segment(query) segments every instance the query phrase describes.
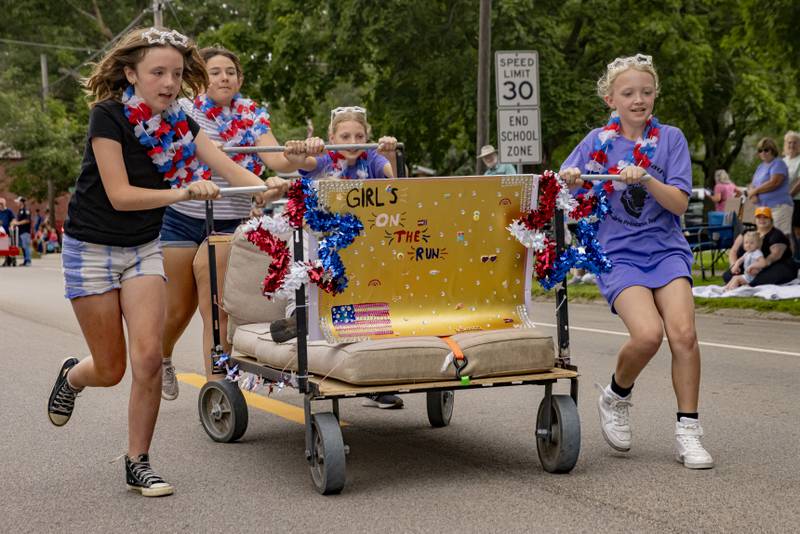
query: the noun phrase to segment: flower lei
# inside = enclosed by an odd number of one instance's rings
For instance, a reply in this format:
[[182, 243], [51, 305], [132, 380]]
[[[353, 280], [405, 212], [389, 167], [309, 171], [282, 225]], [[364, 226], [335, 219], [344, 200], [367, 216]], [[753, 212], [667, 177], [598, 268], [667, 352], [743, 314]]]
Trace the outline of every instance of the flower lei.
[[346, 167], [346, 157], [339, 152], [329, 151], [328, 154], [332, 161], [332, 171], [331, 176], [336, 178], [351, 179], [367, 179], [369, 175], [368, 157], [367, 152], [363, 152], [356, 161], [355, 170], [355, 176], [346, 174], [351, 167]]
[[[651, 164], [660, 136], [660, 123], [652, 114], [646, 122], [642, 138], [638, 139], [632, 151], [614, 165], [608, 168], [607, 174], [619, 174], [622, 169], [628, 166], [633, 165], [646, 169]], [[618, 113], [614, 110], [608, 123], [603, 128], [595, 141], [594, 148], [585, 167], [589, 174], [600, 174], [606, 172], [606, 166], [608, 162], [608, 154], [616, 140], [620, 135], [621, 123]]]
[[[263, 294], [268, 298], [289, 296], [304, 283], [312, 282], [325, 291], [334, 295], [341, 293], [347, 288], [348, 280], [339, 251], [349, 246], [363, 229], [363, 223], [354, 215], [349, 213], [339, 214], [320, 209], [317, 192], [311, 179], [305, 178], [293, 183], [289, 191], [286, 209], [279, 215], [251, 219], [245, 226], [245, 234], [247, 239], [272, 258], [262, 285]], [[299, 228], [305, 219], [312, 231], [325, 234], [319, 243], [318, 261], [291, 262], [291, 253], [285, 239], [295, 229]]]
[[[233, 99], [230, 107], [217, 106], [206, 94], [196, 96], [194, 106], [203, 113], [210, 120], [216, 123], [218, 132], [226, 147], [240, 147], [255, 146], [259, 137], [270, 130], [269, 114], [265, 108], [259, 108], [253, 100], [242, 97], [238, 92]], [[248, 154], [236, 153], [229, 156], [240, 165], [257, 175], [261, 175], [264, 169], [263, 163], [257, 154]]]
[[[603, 251], [596, 237], [600, 221], [605, 218], [609, 210], [608, 195], [613, 189], [610, 181], [598, 182], [588, 191], [579, 194], [573, 198], [564, 182], [552, 171], [545, 171], [540, 179], [538, 205], [536, 210], [525, 212], [508, 226], [508, 230], [527, 248], [533, 249], [537, 256], [535, 266], [536, 277], [543, 288], [550, 289], [564, 280], [571, 267], [584, 268], [595, 274], [605, 273], [611, 271], [611, 262]], [[576, 235], [579, 245], [570, 247], [557, 257], [555, 240], [544, 231], [544, 226], [552, 221], [556, 207], [566, 212], [574, 219], [579, 220]]]
[[151, 108], [140, 97], [136, 96], [133, 86], [128, 86], [123, 93], [121, 101], [124, 106], [124, 113], [130, 124], [134, 126], [134, 132], [140, 144], [148, 148], [147, 153], [160, 173], [164, 173], [164, 180], [169, 181], [171, 188], [178, 188], [197, 180], [208, 180], [211, 176], [210, 170], [195, 157], [196, 146], [185, 115], [179, 104], [175, 101], [161, 114], [153, 115]]

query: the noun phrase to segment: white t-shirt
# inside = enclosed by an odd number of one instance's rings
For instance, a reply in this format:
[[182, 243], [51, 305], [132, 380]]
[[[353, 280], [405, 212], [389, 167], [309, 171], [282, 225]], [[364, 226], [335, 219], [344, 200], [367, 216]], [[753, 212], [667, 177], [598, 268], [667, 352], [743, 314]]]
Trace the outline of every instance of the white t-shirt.
[[[215, 200], [213, 206], [215, 220], [229, 220], [244, 219], [249, 217], [251, 206], [251, 196], [237, 195]], [[195, 107], [192, 101], [186, 98], [180, 98], [178, 102], [186, 114], [195, 120], [211, 141], [217, 144], [223, 143], [217, 128], [217, 124], [206, 117], [204, 113]], [[185, 215], [198, 219], [205, 219], [205, 201], [188, 200], [170, 205], [173, 209]], [[215, 175], [212, 170], [211, 180], [221, 188], [230, 187], [230, 183], [220, 176]]]
[[[790, 187], [797, 178], [800, 177], [800, 155], [790, 159], [787, 155], [783, 159], [786, 164], [788, 168], [788, 179]], [[800, 191], [792, 198], [800, 200]]]

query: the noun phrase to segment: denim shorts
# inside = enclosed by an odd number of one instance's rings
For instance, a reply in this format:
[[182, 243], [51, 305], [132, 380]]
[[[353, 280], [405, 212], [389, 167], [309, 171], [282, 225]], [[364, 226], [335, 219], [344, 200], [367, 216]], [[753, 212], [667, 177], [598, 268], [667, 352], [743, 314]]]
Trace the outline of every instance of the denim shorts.
[[[198, 247], [207, 237], [205, 219], [199, 219], [185, 215], [169, 207], [165, 210], [161, 231], [161, 242], [164, 247], [176, 247], [189, 248]], [[240, 218], [232, 220], [214, 220], [214, 234], [232, 234], [241, 222]]]
[[160, 244], [158, 239], [136, 247], [120, 247], [89, 243], [77, 240], [64, 233], [62, 251], [62, 266], [65, 282], [65, 297], [71, 299], [104, 293], [121, 288], [122, 282], [135, 277], [149, 275], [157, 275], [166, 280], [163, 264], [163, 257]]

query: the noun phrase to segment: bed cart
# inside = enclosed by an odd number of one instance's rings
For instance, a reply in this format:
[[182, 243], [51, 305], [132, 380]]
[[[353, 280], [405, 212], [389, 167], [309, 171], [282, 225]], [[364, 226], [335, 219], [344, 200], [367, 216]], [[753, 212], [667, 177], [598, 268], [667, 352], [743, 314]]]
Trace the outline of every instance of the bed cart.
[[[508, 328], [501, 331], [463, 332], [442, 341], [434, 337], [401, 337], [341, 345], [342, 338], [330, 338], [331, 331], [324, 332], [330, 341], [309, 341], [309, 330], [325, 328], [326, 319], [321, 312], [331, 307], [321, 302], [331, 297], [311, 286], [310, 308], [305, 285], [296, 291], [298, 337], [295, 344], [277, 344], [271, 341], [262, 315], [272, 313], [271, 321], [283, 317], [283, 310], [262, 311], [256, 318], [236, 319], [242, 291], [236, 287], [247, 277], [254, 304], [266, 300], [257, 288], [265, 271], [265, 254], [256, 251], [238, 232], [234, 238], [225, 284], [225, 307], [229, 314], [229, 334], [232, 330], [232, 356], [222, 355], [217, 307], [215, 243], [231, 241], [230, 237], [210, 236], [208, 247], [215, 350], [211, 357], [215, 364], [227, 359], [228, 369], [238, 365], [238, 371], [250, 373], [266, 384], [292, 387], [302, 394], [305, 417], [305, 454], [316, 489], [323, 494], [337, 494], [344, 488], [346, 456], [350, 452], [344, 441], [339, 421], [339, 400], [378, 394], [399, 394], [422, 393], [426, 394], [428, 419], [432, 427], [446, 427], [452, 418], [456, 390], [523, 385], [544, 385], [544, 396], [538, 408], [534, 432], [539, 459], [544, 469], [552, 473], [568, 473], [576, 464], [580, 449], [580, 423], [577, 409], [578, 387], [578, 369], [570, 363], [568, 316], [565, 284], [557, 289], [557, 352], [553, 346], [552, 337], [540, 335], [532, 328]], [[440, 378], [358, 384], [336, 378], [335, 372], [327, 368], [309, 371], [315, 366], [329, 365], [335, 368], [340, 364], [330, 362], [331, 354], [363, 345], [387, 347], [402, 340], [440, 344], [436, 368], [447, 351], [452, 364]], [[206, 383], [199, 393], [198, 406], [201, 422], [208, 435], [217, 442], [234, 442], [244, 434], [248, 423], [247, 404], [237, 382], [223, 379]], [[492, 347], [492, 339], [472, 343], [478, 336], [503, 336], [496, 346], [516, 346], [524, 353], [533, 343], [548, 350], [545, 364], [523, 372], [505, 370], [482, 377], [479, 367], [492, 361], [476, 349], [485, 346]], [[292, 237], [295, 262], [304, 259], [303, 230], [297, 229]], [[558, 211], [554, 230], [559, 249], [564, 247], [563, 214]], [[566, 379], [570, 384], [570, 395], [553, 394], [553, 384]], [[263, 190], [263, 188], [224, 188], [222, 195], [247, 194]], [[391, 190], [387, 180], [363, 180], [363, 184], [377, 184], [381, 191]], [[499, 256], [481, 255], [481, 263], [501, 266]], [[213, 202], [207, 202], [207, 228], [213, 229]], [[535, 181], [533, 176], [507, 177], [517, 184]], [[405, 267], [416, 263], [405, 256], [397, 261]], [[523, 308], [518, 322], [529, 321]], [[321, 401], [331, 401], [325, 408], [317, 408]], [[527, 332], [534, 332], [536, 339], [524, 338]], [[351, 369], [358, 375], [358, 364], [353, 364]], [[372, 290], [381, 285], [370, 280]], [[474, 185], [484, 178], [472, 177]], [[505, 197], [497, 203], [504, 206]], [[307, 327], [309, 312], [313, 315]], [[528, 280], [531, 271], [528, 261]]]

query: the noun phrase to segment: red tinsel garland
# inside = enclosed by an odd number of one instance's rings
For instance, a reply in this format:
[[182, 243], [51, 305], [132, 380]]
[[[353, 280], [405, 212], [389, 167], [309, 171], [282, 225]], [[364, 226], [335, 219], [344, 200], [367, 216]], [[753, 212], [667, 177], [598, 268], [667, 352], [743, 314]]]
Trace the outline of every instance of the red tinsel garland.
[[246, 234], [247, 240], [255, 245], [262, 251], [270, 255], [272, 259], [263, 282], [263, 294], [269, 298], [280, 288], [288, 271], [290, 266], [291, 258], [286, 241], [279, 239], [266, 229], [260, 227], [255, 230], [251, 231]]

